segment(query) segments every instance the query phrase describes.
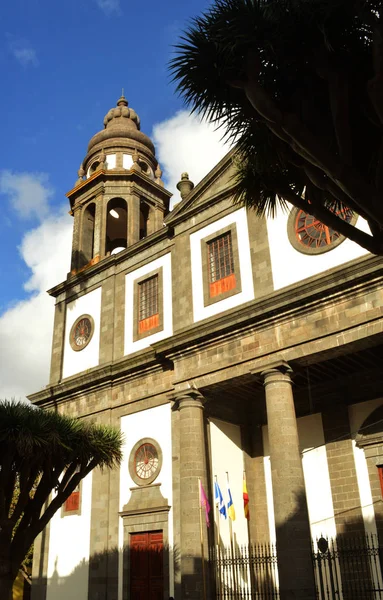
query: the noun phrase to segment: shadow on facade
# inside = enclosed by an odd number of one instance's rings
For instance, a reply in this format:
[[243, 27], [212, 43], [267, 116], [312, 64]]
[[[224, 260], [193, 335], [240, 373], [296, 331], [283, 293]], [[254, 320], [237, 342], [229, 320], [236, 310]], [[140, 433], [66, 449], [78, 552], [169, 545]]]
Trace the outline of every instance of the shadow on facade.
[[[180, 580], [180, 556], [177, 548], [164, 545], [160, 550], [147, 548], [143, 549], [126, 547], [120, 549], [116, 548], [93, 554], [89, 560], [82, 560], [67, 576], [60, 576], [57, 557], [55, 562], [53, 572], [50, 577], [33, 578], [31, 600], [68, 600], [68, 598], [100, 600], [118, 600], [119, 594], [119, 585], [122, 586], [123, 598], [140, 599], [156, 597], [161, 594], [161, 598], [168, 598], [173, 590], [169, 590], [169, 567], [171, 563], [175, 582]], [[119, 582], [118, 574], [122, 569], [123, 575], [122, 581]]]
[[[202, 561], [200, 557], [180, 557], [179, 550], [165, 545], [160, 549], [126, 547], [93, 554], [89, 560], [83, 560], [66, 576], [60, 576], [57, 559], [45, 593], [47, 578], [33, 579], [32, 600], [66, 600], [71, 597], [80, 600], [118, 600], [120, 584], [123, 599], [144, 600], [154, 597], [181, 599], [187, 597], [200, 600], [204, 598], [201, 570], [205, 570], [206, 599], [229, 600], [256, 599], [283, 600], [290, 597], [305, 598], [305, 582], [295, 578], [302, 554], [311, 556], [317, 599], [325, 600], [372, 600], [383, 596], [383, 585], [381, 571], [381, 559], [383, 552], [377, 535], [362, 533], [358, 519], [351, 519], [343, 523], [343, 532], [331, 540], [324, 534], [314, 541], [309, 535], [304, 539], [300, 537], [305, 501], [303, 496], [297, 498], [297, 509], [288, 521], [276, 529], [278, 544], [256, 542], [245, 545], [238, 544], [235, 535], [231, 546], [211, 544], [208, 560]], [[174, 582], [174, 591], [169, 586], [169, 573]], [[118, 574], [122, 570], [123, 576], [119, 584]]]

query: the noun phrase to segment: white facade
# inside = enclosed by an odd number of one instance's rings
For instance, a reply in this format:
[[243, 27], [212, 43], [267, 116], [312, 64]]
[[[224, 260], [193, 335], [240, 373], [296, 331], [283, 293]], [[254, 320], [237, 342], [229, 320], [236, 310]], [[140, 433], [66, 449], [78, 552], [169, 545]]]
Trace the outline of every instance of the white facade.
[[88, 600], [88, 583], [90, 548], [91, 513], [92, 495], [92, 471], [81, 483], [81, 514], [63, 514], [63, 508], [57, 511], [50, 522], [49, 533], [49, 548], [47, 578], [47, 600], [67, 600], [72, 597], [78, 600]]
[[[66, 311], [65, 335], [62, 378], [65, 378], [98, 365], [99, 361], [100, 330], [101, 308], [101, 295], [102, 289], [100, 287], [88, 293], [67, 304]], [[80, 351], [73, 350], [70, 344], [70, 331], [77, 318], [86, 314], [92, 315], [94, 323], [94, 330], [92, 338], [88, 345]]]
[[[171, 254], [169, 253], [161, 257], [126, 275], [125, 282], [125, 355], [129, 354], [150, 346], [153, 343], [172, 335], [173, 331], [172, 300], [172, 285]], [[163, 330], [138, 340], [134, 342], [134, 329], [135, 325], [134, 308], [134, 289], [135, 281], [148, 274], [162, 267], [163, 292], [162, 296]]]
[[[171, 421], [171, 403], [121, 417], [121, 430], [125, 439], [123, 450], [123, 458], [120, 469], [120, 512], [128, 502], [131, 496], [130, 488], [137, 487], [129, 472], [129, 458], [132, 448], [141, 438], [153, 438], [161, 448], [162, 454], [162, 468], [154, 483], [160, 483], [160, 489], [162, 496], [168, 500], [169, 506], [173, 507], [172, 476], [172, 444]], [[169, 513], [168, 530], [169, 554], [172, 555], [173, 543], [173, 512], [171, 507]], [[120, 518], [119, 527], [120, 566], [122, 566], [122, 555], [124, 542], [123, 535], [123, 522]], [[174, 572], [171, 566], [169, 576], [169, 583], [170, 595], [174, 595]], [[122, 600], [122, 567], [119, 577], [119, 600]]]
[[[277, 290], [305, 279], [311, 276], [319, 274], [354, 259], [369, 253], [351, 240], [346, 239], [339, 245], [330, 251], [315, 255], [305, 254], [295, 249], [291, 244], [288, 235], [288, 224], [289, 212], [278, 208], [275, 218], [267, 217], [267, 227], [274, 285], [274, 289]], [[370, 233], [367, 222], [359, 216], [356, 226], [363, 231]]]
[[[254, 298], [254, 290], [251, 259], [248, 226], [247, 221], [246, 208], [242, 208], [214, 222], [190, 235], [190, 244], [192, 276], [193, 313], [195, 322], [205, 319], [237, 306]], [[239, 262], [241, 282], [241, 291], [238, 293], [213, 304], [205, 306], [204, 301], [203, 273], [202, 262], [201, 240], [232, 224], [235, 224], [237, 233]]]

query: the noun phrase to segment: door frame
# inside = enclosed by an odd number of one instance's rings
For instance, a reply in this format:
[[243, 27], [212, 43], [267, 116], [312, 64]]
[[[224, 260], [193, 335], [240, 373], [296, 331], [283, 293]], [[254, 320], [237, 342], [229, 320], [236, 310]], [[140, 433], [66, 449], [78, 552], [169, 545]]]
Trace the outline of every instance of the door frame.
[[163, 498], [159, 488], [160, 484], [152, 484], [146, 488], [147, 496], [150, 488], [151, 494], [156, 497], [157, 502], [153, 502], [156, 506], [139, 509], [135, 508], [138, 506], [144, 506], [148, 504], [141, 501], [139, 497], [144, 494], [145, 488], [131, 488], [132, 496], [128, 504], [124, 506], [123, 510], [120, 514], [123, 520], [123, 599], [129, 598], [130, 584], [130, 534], [135, 533], [145, 533], [162, 530], [163, 536], [163, 572], [164, 576], [163, 583], [164, 600], [168, 600], [170, 593], [170, 560], [172, 560], [172, 548], [169, 547], [169, 515], [170, 507], [167, 502], [167, 499]]

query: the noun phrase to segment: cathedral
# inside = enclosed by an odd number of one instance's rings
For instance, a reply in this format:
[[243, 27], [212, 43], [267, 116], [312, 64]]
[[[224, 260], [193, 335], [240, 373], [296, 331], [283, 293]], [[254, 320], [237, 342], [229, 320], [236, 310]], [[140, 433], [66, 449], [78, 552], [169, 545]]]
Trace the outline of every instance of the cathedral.
[[[67, 195], [73, 220], [71, 268], [66, 279], [48, 291], [55, 301], [50, 380], [46, 388], [28, 397], [36, 406], [121, 429], [124, 435], [123, 460], [119, 469], [92, 472], [85, 478], [35, 542], [31, 600], [190, 600], [258, 598], [342, 599], [383, 598], [383, 587], [379, 559], [358, 575], [368, 593], [346, 593], [347, 584], [357, 572], [351, 564], [337, 563], [329, 580], [337, 595], [327, 597], [323, 580], [329, 572], [314, 570], [312, 556], [330, 556], [327, 545], [333, 540], [383, 539], [383, 262], [298, 208], [280, 211], [274, 219], [258, 216], [233, 202], [235, 163], [239, 159], [234, 148], [195, 186], [186, 172], [181, 175], [172, 211], [152, 141], [141, 131], [139, 118], [123, 95], [105, 117], [102, 129], [91, 138], [75, 184]], [[254, 572], [246, 548], [276, 548], [277, 567], [267, 575]], [[345, 208], [339, 216], [367, 231], [365, 221]], [[228, 548], [232, 550], [231, 574], [219, 556]], [[224, 500], [216, 507], [215, 483], [219, 485]], [[236, 519], [222, 514], [232, 501]], [[244, 481], [246, 486], [246, 513], [244, 509]]]

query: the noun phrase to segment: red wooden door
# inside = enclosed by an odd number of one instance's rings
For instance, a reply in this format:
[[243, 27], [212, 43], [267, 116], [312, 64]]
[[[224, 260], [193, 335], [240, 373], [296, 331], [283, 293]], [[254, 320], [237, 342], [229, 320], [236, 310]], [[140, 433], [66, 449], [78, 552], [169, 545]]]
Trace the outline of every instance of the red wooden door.
[[130, 600], [163, 600], [163, 531], [156, 532], [148, 532], [135, 534], [131, 534], [130, 539]]

